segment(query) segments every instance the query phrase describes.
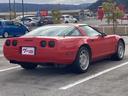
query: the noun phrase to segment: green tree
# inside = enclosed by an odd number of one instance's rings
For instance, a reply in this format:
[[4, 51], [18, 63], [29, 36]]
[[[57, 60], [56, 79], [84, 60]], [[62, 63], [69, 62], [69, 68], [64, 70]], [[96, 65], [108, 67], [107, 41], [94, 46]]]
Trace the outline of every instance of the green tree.
[[118, 23], [117, 20], [118, 19], [122, 18], [124, 16], [124, 12], [118, 8], [118, 7], [115, 1], [113, 0], [108, 0], [102, 4], [103, 8], [104, 8], [104, 12], [105, 12], [108, 24], [110, 24], [111, 20], [113, 23], [113, 31], [115, 35], [117, 24]]
[[52, 12], [53, 20], [54, 24], [59, 24], [60, 22], [60, 20], [61, 14], [59, 10], [52, 10]]

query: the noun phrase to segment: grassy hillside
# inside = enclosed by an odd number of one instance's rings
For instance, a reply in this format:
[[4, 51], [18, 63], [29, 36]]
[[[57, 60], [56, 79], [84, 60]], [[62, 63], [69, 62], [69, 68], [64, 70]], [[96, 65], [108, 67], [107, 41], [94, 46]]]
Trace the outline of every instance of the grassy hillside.
[[[46, 10], [50, 10], [58, 8], [58, 9], [65, 10], [74, 10], [81, 9], [85, 9], [91, 4], [89, 3], [85, 4], [87, 3], [78, 5], [73, 5], [59, 4], [24, 4], [24, 8], [26, 12], [32, 11], [36, 11], [44, 9]], [[9, 4], [7, 3], [0, 3], [0, 12], [9, 12]], [[22, 10], [22, 4], [20, 3], [16, 3], [16, 7], [15, 7], [17, 12], [21, 12]], [[11, 8], [13, 11], [14, 7], [14, 4], [11, 4]]]
[[[101, 6], [103, 2], [107, 1], [105, 0], [98, 0], [98, 1], [89, 6], [88, 8], [94, 11], [96, 11], [99, 5], [100, 6]], [[119, 6], [121, 4], [125, 6], [125, 10], [128, 11], [128, 0], [115, 0]]]

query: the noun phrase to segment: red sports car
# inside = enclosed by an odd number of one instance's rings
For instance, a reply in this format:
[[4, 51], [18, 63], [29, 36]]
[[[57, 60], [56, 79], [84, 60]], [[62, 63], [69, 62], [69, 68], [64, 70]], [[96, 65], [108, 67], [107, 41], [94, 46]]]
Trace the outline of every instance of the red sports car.
[[107, 35], [88, 25], [84, 24], [69, 24], [63, 25], [65, 24], [61, 24], [59, 25], [49, 25], [38, 28], [23, 36], [22, 37], [12, 38], [7, 39], [4, 45], [4, 55], [10, 62], [11, 63], [18, 64], [22, 67], [26, 69], [34, 69], [38, 66], [36, 65], [51, 64], [64, 64], [68, 65], [72, 64], [72, 68], [77, 72], [84, 72], [88, 69], [90, 62], [106, 57], [110, 57], [117, 60], [122, 60], [124, 56], [125, 48], [125, 43], [124, 41], [120, 36], [116, 35]]

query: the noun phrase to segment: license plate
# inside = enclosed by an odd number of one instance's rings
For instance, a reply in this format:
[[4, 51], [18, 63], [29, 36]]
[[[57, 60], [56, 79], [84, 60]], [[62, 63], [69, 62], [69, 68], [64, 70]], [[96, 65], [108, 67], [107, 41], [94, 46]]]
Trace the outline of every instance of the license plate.
[[35, 55], [35, 48], [33, 47], [22, 47], [22, 55]]

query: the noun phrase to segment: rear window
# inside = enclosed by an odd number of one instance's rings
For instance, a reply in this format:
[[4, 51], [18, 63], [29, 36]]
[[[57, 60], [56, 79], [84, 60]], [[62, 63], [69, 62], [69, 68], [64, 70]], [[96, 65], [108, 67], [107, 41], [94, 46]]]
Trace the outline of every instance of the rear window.
[[25, 35], [28, 36], [65, 36], [69, 34], [73, 29], [74, 31], [74, 27], [64, 26], [45, 26], [38, 28], [32, 31]]
[[66, 16], [66, 18], [69, 18], [69, 16]]

